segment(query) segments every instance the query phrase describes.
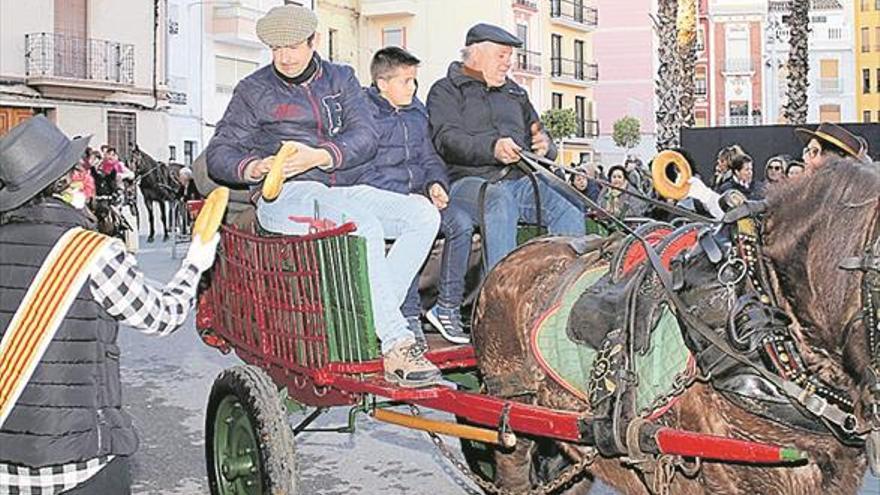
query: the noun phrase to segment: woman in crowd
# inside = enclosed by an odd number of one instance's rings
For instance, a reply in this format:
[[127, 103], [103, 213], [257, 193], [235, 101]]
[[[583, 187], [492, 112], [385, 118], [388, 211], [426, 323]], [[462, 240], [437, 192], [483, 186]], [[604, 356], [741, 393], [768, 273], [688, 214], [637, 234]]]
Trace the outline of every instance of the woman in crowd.
[[628, 182], [625, 167], [621, 165], [614, 165], [609, 169], [608, 176], [608, 180], [613, 187], [606, 187], [600, 196], [599, 203], [602, 207], [612, 215], [618, 218], [625, 218], [628, 216], [637, 216], [641, 213], [635, 210], [631, 197], [623, 192], [625, 190], [634, 190], [634, 187]]
[[749, 200], [760, 199], [761, 194], [758, 188], [754, 187], [753, 168], [753, 160], [748, 154], [741, 154], [733, 157], [730, 161], [730, 166], [731, 176], [719, 186], [718, 192], [722, 194], [727, 191], [733, 189], [741, 191]]

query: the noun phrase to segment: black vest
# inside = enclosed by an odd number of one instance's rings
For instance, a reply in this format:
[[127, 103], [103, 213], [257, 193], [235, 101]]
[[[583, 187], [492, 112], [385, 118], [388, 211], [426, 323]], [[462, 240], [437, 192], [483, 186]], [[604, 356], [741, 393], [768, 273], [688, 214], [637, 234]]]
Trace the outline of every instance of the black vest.
[[[119, 350], [116, 344], [118, 324], [93, 298], [88, 280], [83, 286], [14, 408], [0, 431], [0, 462], [36, 467], [81, 461], [104, 455], [130, 455], [137, 449], [138, 441], [129, 416], [122, 409], [119, 364]], [[24, 207], [6, 214], [0, 229], [0, 338], [4, 334], [16, 310], [50, 250], [65, 231], [76, 226], [90, 227], [88, 219], [80, 212], [57, 200], [50, 200], [35, 206]]]

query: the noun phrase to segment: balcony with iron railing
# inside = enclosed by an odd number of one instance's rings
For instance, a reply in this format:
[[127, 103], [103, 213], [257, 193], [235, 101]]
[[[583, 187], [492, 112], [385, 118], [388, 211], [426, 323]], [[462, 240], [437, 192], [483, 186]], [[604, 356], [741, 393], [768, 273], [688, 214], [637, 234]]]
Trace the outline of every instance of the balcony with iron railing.
[[755, 72], [755, 66], [753, 61], [749, 58], [727, 58], [724, 63], [724, 72], [727, 74], [750, 74]]
[[[40, 88], [46, 96], [65, 96], [102, 97], [109, 93], [134, 85], [134, 45], [111, 41], [76, 37], [57, 33], [40, 32], [25, 34], [25, 68], [26, 84]], [[45, 90], [58, 94], [48, 95]]]
[[748, 126], [758, 126], [763, 124], [762, 116], [727, 116], [720, 119], [719, 125], [727, 127]]
[[533, 13], [538, 11], [538, 6], [536, 1], [530, 0], [513, 0], [512, 3], [513, 7], [526, 10]]
[[551, 58], [551, 76], [555, 82], [572, 84], [580, 86], [587, 86], [598, 81], [598, 65], [593, 63], [588, 63], [581, 61], [559, 57]]
[[583, 0], [549, 0], [550, 4], [550, 16], [551, 22], [562, 24], [579, 30], [588, 31], [594, 30], [598, 25], [598, 10], [594, 7], [584, 5]]
[[541, 53], [539, 52], [522, 49], [516, 49], [515, 56], [514, 71], [534, 75], [540, 75], [542, 71], [541, 62]]

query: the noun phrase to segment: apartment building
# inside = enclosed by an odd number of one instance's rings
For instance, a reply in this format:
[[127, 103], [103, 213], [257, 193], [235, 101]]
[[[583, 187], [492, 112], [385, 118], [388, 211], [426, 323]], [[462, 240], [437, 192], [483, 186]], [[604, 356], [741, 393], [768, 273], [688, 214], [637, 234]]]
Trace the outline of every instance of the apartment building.
[[132, 143], [137, 143], [149, 153], [164, 157], [168, 132], [167, 109], [169, 105], [166, 78], [166, 4], [162, 1], [121, 2], [109, 0], [0, 0], [0, 135], [20, 121], [38, 113], [44, 114], [69, 135], [93, 135], [92, 144], [110, 143], [125, 157]]
[[577, 116], [577, 130], [574, 136], [564, 139], [559, 161], [565, 165], [593, 159], [594, 152], [592, 141], [600, 135], [600, 122], [596, 119], [594, 89], [599, 77], [599, 67], [593, 60], [593, 34], [598, 25], [599, 9], [580, 0], [543, 0], [549, 5], [543, 15], [545, 28], [549, 41], [549, 78], [545, 91], [545, 105], [549, 108], [573, 108]]
[[632, 0], [625, 2], [614, 0], [597, 0], [595, 4], [600, 13], [598, 27], [593, 35], [593, 46], [596, 63], [603, 69], [594, 90], [595, 101], [599, 103], [596, 107], [596, 118], [601, 124], [598, 138], [594, 143], [595, 150], [606, 164], [623, 162], [626, 151], [616, 146], [612, 138], [614, 122], [625, 116], [630, 116], [639, 120], [642, 138], [639, 146], [629, 152], [647, 161], [656, 151], [655, 128], [655, 95], [654, 88], [657, 66], [657, 43], [650, 16], [654, 7], [652, 0]]
[[[855, 71], [855, 53], [853, 47], [853, 0], [812, 0], [810, 12], [809, 59], [808, 122], [854, 122], [856, 118], [856, 79], [851, 76]], [[784, 123], [783, 110], [786, 101], [787, 85], [787, 64], [789, 53], [789, 32], [785, 21], [790, 7], [790, 0], [771, 0], [768, 5], [768, 17], [765, 25], [764, 64], [767, 76], [764, 80], [764, 123]]]
[[[460, 51], [463, 47], [467, 30], [476, 23], [483, 22], [500, 26], [517, 33], [517, 22], [525, 23], [528, 34], [539, 39], [537, 28], [532, 26], [534, 15], [523, 15], [521, 7], [515, 10], [516, 0], [481, 0], [477, 2], [469, 0], [360, 0], [360, 41], [358, 73], [363, 84], [369, 85], [369, 64], [374, 53], [383, 47], [393, 45], [405, 48], [421, 59], [418, 95], [424, 100], [432, 84], [437, 80], [446, 76], [449, 63], [460, 59]], [[535, 100], [536, 92], [529, 92], [537, 108], [540, 108]], [[521, 81], [526, 79], [525, 71], [519, 71]]]
[[855, 59], [856, 105], [858, 121], [867, 123], [874, 122], [880, 122], [880, 0], [856, 0], [854, 11]]

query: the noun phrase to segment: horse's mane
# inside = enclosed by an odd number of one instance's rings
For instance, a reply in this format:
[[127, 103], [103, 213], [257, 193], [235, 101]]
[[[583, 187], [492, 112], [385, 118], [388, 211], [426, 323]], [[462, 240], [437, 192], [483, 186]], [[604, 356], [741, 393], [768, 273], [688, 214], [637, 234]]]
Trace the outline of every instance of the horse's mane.
[[876, 215], [877, 201], [880, 194], [880, 165], [866, 165], [843, 159], [831, 162], [812, 175], [805, 175], [769, 187], [767, 196], [768, 214], [765, 224], [764, 249], [778, 276], [781, 291], [791, 305], [792, 310], [804, 327], [810, 329], [805, 339], [815, 346], [830, 350], [838, 348], [843, 327], [859, 310], [859, 274], [840, 270], [839, 265], [843, 258], [860, 255]]

